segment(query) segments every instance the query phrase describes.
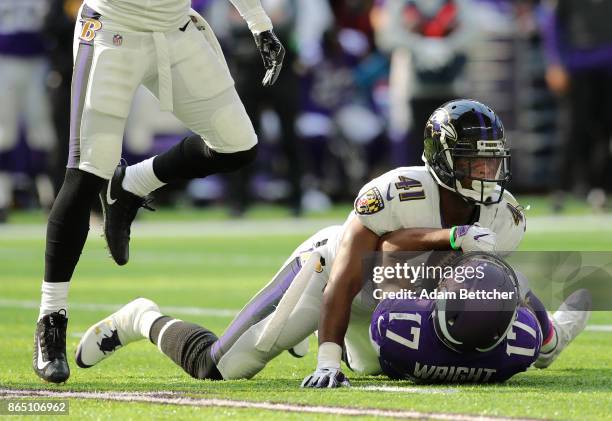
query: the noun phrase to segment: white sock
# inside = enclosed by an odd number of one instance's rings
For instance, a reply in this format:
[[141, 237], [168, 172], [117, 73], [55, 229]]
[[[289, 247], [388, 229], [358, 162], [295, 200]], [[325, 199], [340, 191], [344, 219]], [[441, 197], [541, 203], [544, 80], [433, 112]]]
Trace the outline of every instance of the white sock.
[[152, 157], [141, 162], [127, 167], [125, 176], [122, 182], [122, 188], [138, 196], [143, 197], [166, 184], [158, 179], [153, 170], [153, 161], [155, 157]]
[[67, 309], [67, 301], [69, 285], [69, 282], [52, 283], [43, 281], [41, 289], [42, 293], [39, 315], [38, 320], [40, 320], [43, 316], [57, 311], [63, 308], [66, 312], [66, 316], [68, 316]]
[[150, 340], [150, 331], [153, 324], [156, 320], [163, 316], [163, 314], [156, 311], [146, 311], [141, 317], [139, 323], [139, 331], [143, 337]]

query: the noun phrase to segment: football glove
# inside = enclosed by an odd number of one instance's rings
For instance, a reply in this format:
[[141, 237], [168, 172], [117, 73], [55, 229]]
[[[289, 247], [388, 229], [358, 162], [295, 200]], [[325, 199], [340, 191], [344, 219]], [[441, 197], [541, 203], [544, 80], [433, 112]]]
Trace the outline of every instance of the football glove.
[[493, 252], [495, 251], [496, 239], [496, 234], [488, 228], [482, 227], [478, 224], [468, 225], [456, 226], [453, 230], [451, 235], [455, 236], [451, 246], [454, 242], [454, 249], [456, 250], [460, 249], [464, 252], [476, 251]]
[[262, 57], [266, 73], [262, 82], [263, 86], [267, 87], [272, 85], [276, 82], [281, 70], [285, 54], [285, 50], [284, 48], [272, 30], [268, 30], [263, 32], [254, 34], [255, 41]]
[[340, 369], [330, 368], [319, 368], [312, 374], [306, 377], [302, 382], [301, 387], [306, 388], [329, 388], [350, 387], [350, 383], [347, 377], [342, 372]]

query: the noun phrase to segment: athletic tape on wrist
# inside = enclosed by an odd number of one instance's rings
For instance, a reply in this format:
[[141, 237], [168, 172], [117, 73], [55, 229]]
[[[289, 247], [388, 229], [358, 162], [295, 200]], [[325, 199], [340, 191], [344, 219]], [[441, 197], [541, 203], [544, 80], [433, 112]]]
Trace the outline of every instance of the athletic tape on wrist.
[[334, 342], [325, 342], [319, 345], [318, 356], [318, 360], [317, 369], [329, 368], [340, 369], [340, 365], [342, 356], [342, 347]]

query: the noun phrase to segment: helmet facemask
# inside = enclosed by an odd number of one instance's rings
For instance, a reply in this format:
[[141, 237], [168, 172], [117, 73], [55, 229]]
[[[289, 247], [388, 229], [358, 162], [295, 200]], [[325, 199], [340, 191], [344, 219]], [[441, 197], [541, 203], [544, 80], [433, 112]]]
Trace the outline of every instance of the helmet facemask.
[[[510, 152], [505, 146], [505, 140], [478, 140], [474, 141], [458, 142], [451, 152], [453, 168], [452, 173], [455, 191], [464, 197], [475, 202], [485, 204], [492, 204], [501, 201], [504, 189], [511, 178], [510, 165]], [[494, 197], [497, 184], [501, 187], [498, 197]]]
[[[457, 193], [466, 199], [470, 201], [487, 205], [501, 202], [507, 183], [511, 180], [510, 163], [510, 151], [506, 146], [506, 139], [494, 140], [457, 141], [453, 147], [449, 147], [445, 138], [447, 134], [443, 130], [440, 135], [440, 143], [445, 147], [435, 154], [431, 163], [424, 159], [436, 181], [442, 186]], [[498, 195], [494, 197], [497, 184], [502, 188]]]

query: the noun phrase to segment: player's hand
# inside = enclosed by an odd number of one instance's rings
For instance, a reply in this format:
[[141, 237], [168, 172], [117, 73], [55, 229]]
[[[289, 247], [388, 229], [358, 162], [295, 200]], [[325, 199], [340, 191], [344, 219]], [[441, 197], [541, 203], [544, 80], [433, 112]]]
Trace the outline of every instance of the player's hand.
[[477, 224], [472, 225], [467, 225], [457, 226], [454, 232], [454, 239], [455, 249], [460, 249], [465, 252], [475, 251], [494, 252], [496, 243], [496, 234], [488, 228], [482, 227]]
[[276, 82], [281, 70], [285, 54], [285, 50], [284, 48], [272, 30], [268, 30], [260, 33], [254, 34], [255, 41], [262, 57], [266, 73], [262, 82], [263, 86], [267, 87], [272, 85]]
[[329, 388], [350, 387], [350, 383], [347, 377], [343, 374], [341, 370], [333, 368], [319, 368], [312, 374], [306, 377], [302, 382], [301, 387], [306, 388]]

